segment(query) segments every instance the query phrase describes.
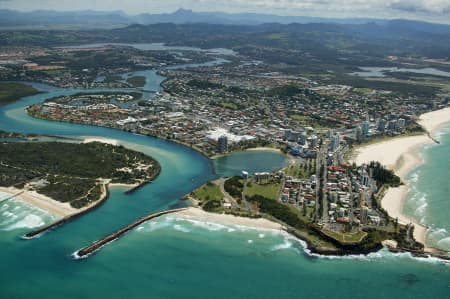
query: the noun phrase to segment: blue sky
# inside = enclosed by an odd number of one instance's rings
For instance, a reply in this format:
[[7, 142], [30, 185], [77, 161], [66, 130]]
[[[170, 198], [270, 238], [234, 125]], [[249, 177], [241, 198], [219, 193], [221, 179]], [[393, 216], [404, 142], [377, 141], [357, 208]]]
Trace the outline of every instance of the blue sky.
[[450, 23], [450, 0], [183, 0], [121, 0], [33, 0], [0, 0], [0, 8], [6, 8], [30, 11], [42, 9], [63, 10], [121, 10], [128, 13], [135, 14], [145, 12], [153, 13], [172, 12], [182, 7], [196, 11], [252, 12], [265, 13], [271, 13], [281, 15], [295, 15], [329, 17], [361, 17], [384, 18], [400, 18], [419, 19]]

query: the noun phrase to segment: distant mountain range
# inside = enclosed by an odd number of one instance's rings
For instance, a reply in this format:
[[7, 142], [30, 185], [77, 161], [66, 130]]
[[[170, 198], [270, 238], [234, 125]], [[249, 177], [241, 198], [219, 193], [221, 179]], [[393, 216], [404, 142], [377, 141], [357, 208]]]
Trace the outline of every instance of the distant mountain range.
[[121, 28], [134, 25], [168, 24], [206, 24], [246, 26], [269, 25], [273, 29], [278, 24], [282, 25], [293, 24], [315, 24], [349, 26], [353, 32], [373, 36], [381, 35], [385, 37], [390, 35], [396, 36], [400, 33], [404, 35], [423, 35], [425, 38], [427, 34], [450, 34], [450, 25], [439, 24], [408, 20], [393, 20], [358, 18], [348, 18], [342, 19], [296, 16], [282, 16], [266, 14], [246, 13], [235, 14], [220, 12], [193, 12], [192, 10], [180, 9], [173, 13], [157, 14], [146, 13], [135, 15], [129, 15], [121, 11], [78, 11], [66, 12], [46, 10], [27, 12], [0, 9], [0, 29], [71, 29], [108, 28]]
[[0, 27], [19, 27], [54, 28], [60, 26], [72, 26], [88, 28], [91, 27], [119, 27], [134, 24], [141, 24], [146, 25], [160, 23], [172, 23], [176, 24], [197, 23], [222, 24], [227, 25], [257, 25], [265, 23], [278, 23], [282, 24], [299, 23], [328, 23], [351, 24], [364, 24], [370, 22], [383, 23], [387, 20], [360, 18], [362, 19], [348, 18], [344, 19], [311, 17], [299, 16], [283, 16], [267, 14], [245, 13], [234, 14], [221, 12], [193, 12], [192, 10], [180, 9], [173, 13], [155, 14], [146, 13], [135, 15], [129, 15], [121, 11], [82, 11], [64, 12], [48, 10], [44, 10], [28, 12], [24, 12], [12, 10], [0, 10]]

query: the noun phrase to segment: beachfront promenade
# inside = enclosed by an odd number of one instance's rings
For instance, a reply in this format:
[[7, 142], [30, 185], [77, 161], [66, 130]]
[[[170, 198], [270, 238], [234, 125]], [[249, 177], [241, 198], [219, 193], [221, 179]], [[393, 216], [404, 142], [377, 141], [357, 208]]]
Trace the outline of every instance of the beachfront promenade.
[[81, 258], [86, 257], [94, 252], [98, 250], [105, 245], [117, 239], [134, 228], [143, 223], [150, 220], [167, 214], [174, 213], [182, 211], [187, 210], [187, 208], [180, 208], [176, 209], [173, 209], [155, 213], [140, 218], [132, 223], [121, 229], [108, 235], [101, 239], [95, 242], [90, 245], [83, 248], [74, 253], [75, 258]]

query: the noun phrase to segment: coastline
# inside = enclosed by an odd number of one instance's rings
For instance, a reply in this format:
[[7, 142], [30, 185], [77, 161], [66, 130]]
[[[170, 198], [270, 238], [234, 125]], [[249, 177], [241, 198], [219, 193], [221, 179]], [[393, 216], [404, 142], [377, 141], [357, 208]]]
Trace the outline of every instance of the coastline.
[[450, 123], [450, 107], [447, 107], [442, 109], [422, 114], [419, 118], [418, 123], [432, 136], [437, 133], [437, 131], [447, 124]]
[[13, 197], [27, 203], [31, 205], [46, 211], [51, 214], [55, 216], [62, 217], [66, 217], [77, 213], [82, 210], [71, 207], [69, 203], [65, 203], [59, 202], [47, 196], [40, 194], [35, 191], [30, 191], [23, 189], [19, 189], [12, 187], [0, 187], [0, 192], [8, 193], [9, 194], [14, 195], [18, 193], [24, 192]]
[[[0, 187], [0, 191], [9, 194], [15, 198], [41, 209], [59, 218], [69, 218], [79, 214], [81, 214], [91, 209], [104, 200], [109, 193], [109, 188], [113, 188], [117, 187], [122, 188], [126, 188], [127, 192], [131, 192], [155, 179], [159, 175], [159, 171], [152, 179], [146, 182], [132, 184], [118, 183], [110, 183], [110, 180], [103, 180], [102, 185], [102, 192], [98, 200], [86, 206], [79, 209], [73, 207], [68, 203], [57, 201], [52, 198], [34, 191], [12, 187]], [[101, 143], [110, 144], [115, 146], [119, 145], [119, 141], [111, 138], [92, 136], [84, 136], [79, 139], [80, 143], [100, 142]]]
[[[409, 164], [405, 162], [404, 159], [398, 160], [400, 159], [396, 159], [395, 163], [396, 167], [400, 168], [399, 164], [400, 165], [407, 165]], [[420, 234], [415, 231], [415, 237], [417, 233], [418, 234], [419, 235], [418, 240], [420, 242], [419, 238], [425, 239], [426, 235], [426, 229], [424, 226], [425, 235], [424, 233], [422, 237], [420, 237]], [[427, 136], [423, 135], [424, 136], [417, 136], [419, 137], [423, 137], [430, 142]], [[409, 171], [413, 170], [411, 169], [415, 167], [418, 165], [412, 165], [410, 170], [409, 168]], [[170, 141], [171, 141], [175, 143], [179, 143], [172, 140], [167, 140]], [[196, 150], [191, 147], [187, 147], [194, 150]], [[402, 140], [404, 139], [402, 138], [398, 138]], [[100, 141], [98, 140], [93, 140], [96, 141]], [[405, 196], [406, 196], [406, 194], [402, 195]], [[160, 137], [155, 137], [158, 138]], [[259, 150], [261, 150], [260, 148]], [[424, 243], [423, 241], [422, 243]], [[449, 111], [450, 113], [450, 110]]]
[[264, 218], [253, 218], [241, 217], [229, 214], [225, 214], [211, 213], [205, 211], [200, 208], [190, 207], [186, 209], [172, 214], [187, 220], [193, 220], [200, 221], [209, 222], [227, 225], [232, 225], [245, 226], [251, 228], [260, 229], [264, 229], [277, 230], [284, 231], [284, 227], [280, 224], [269, 220]]
[[110, 183], [108, 184], [109, 188], [124, 188], [128, 190], [128, 189], [132, 189], [140, 185], [138, 184], [132, 184], [116, 183]]
[[410, 223], [414, 225], [414, 238], [425, 246], [425, 251], [431, 251], [427, 248], [426, 239], [428, 231], [428, 227], [417, 220], [403, 214], [403, 207], [410, 189], [407, 179], [407, 175], [413, 170], [425, 162], [420, 156], [420, 150], [424, 145], [436, 143], [432, 136], [443, 126], [450, 122], [450, 107], [446, 108], [426, 113], [420, 116], [418, 122], [424, 129], [427, 133], [422, 135], [401, 137], [368, 145], [357, 149], [352, 158], [351, 161], [359, 164], [368, 163], [372, 161], [378, 161], [386, 167], [394, 171], [400, 178], [404, 184], [398, 187], [388, 189], [381, 201], [382, 206], [393, 219], [398, 218], [399, 223], [406, 224]]
[[281, 150], [277, 148], [267, 147], [258, 147], [254, 148], [249, 148], [244, 151], [268, 151], [272, 152], [281, 153]]
[[107, 183], [103, 183], [101, 186], [102, 188], [102, 192], [98, 200], [87, 206], [77, 210], [77, 212], [68, 215], [63, 217], [56, 221], [38, 228], [37, 229], [25, 234], [22, 238], [25, 239], [30, 239], [38, 236], [48, 231], [58, 227], [79, 217], [90, 211], [95, 209], [102, 205], [109, 197], [109, 192]]
[[81, 214], [95, 206], [104, 200], [108, 193], [108, 184], [102, 184], [102, 192], [98, 200], [86, 206], [79, 209], [74, 208], [68, 203], [60, 202], [52, 198], [34, 191], [24, 189], [20, 189], [13, 187], [0, 187], [0, 192], [6, 193], [20, 200], [45, 211], [59, 218], [65, 218], [73, 216], [77, 214]]

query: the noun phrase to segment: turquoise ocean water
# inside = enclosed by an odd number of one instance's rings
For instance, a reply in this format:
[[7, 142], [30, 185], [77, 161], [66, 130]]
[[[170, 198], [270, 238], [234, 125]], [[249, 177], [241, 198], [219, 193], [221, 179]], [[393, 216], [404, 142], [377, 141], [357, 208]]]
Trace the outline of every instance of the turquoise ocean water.
[[410, 173], [408, 177], [411, 188], [404, 207], [404, 212], [430, 227], [430, 232], [427, 237], [427, 245], [450, 251], [450, 124], [440, 129], [436, 136], [440, 143], [439, 145], [434, 144], [424, 146], [420, 152], [421, 156], [425, 163]]
[[[0, 130], [54, 134], [66, 136], [100, 136], [117, 139], [126, 146], [154, 156], [162, 164], [162, 173], [155, 181], [131, 195], [125, 195], [122, 188], [112, 188], [110, 198], [102, 207], [72, 222], [32, 240], [21, 240], [21, 236], [32, 228], [54, 220], [51, 215], [15, 200], [0, 204], [0, 298], [258, 298], [450, 298], [450, 267], [434, 259], [415, 259], [406, 254], [391, 254], [385, 250], [366, 256], [338, 257], [340, 258], [311, 256], [300, 241], [278, 232], [186, 220], [170, 215], [145, 223], [87, 259], [75, 260], [71, 256], [74, 251], [148, 213], [181, 205], [179, 197], [218, 175], [231, 175], [245, 169], [250, 171], [270, 170], [280, 167], [285, 161], [283, 156], [268, 152], [246, 153], [211, 162], [201, 155], [187, 148], [162, 140], [104, 128], [39, 120], [27, 116], [23, 107], [56, 95], [78, 92], [74, 90], [65, 90], [39, 85], [47, 93], [29, 97], [0, 109]], [[442, 161], [449, 154], [450, 134], [442, 133], [442, 145], [423, 150], [428, 163], [411, 174], [411, 180], [417, 175], [417, 191], [427, 195], [427, 204], [423, 218], [438, 229], [450, 230], [448, 194], [444, 191], [435, 190], [448, 188], [449, 173]], [[426, 188], [430, 173], [436, 175], [433, 165], [441, 168], [442, 180], [430, 189]], [[157, 87], [162, 79], [150, 72], [146, 78]], [[414, 212], [414, 196], [413, 192], [407, 206]]]

